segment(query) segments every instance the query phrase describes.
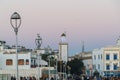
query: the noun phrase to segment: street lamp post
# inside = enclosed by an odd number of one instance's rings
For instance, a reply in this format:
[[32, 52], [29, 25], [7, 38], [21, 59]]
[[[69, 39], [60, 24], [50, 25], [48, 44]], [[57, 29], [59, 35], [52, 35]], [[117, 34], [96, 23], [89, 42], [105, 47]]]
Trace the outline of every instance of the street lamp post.
[[60, 59], [60, 79], [62, 79], [62, 63], [63, 65], [62, 59]]
[[50, 80], [50, 55], [49, 58], [49, 79], [47, 80]]
[[55, 65], [55, 72], [56, 70], [55, 75], [56, 73], [55, 77], [56, 76], [55, 80], [57, 80], [58, 70], [57, 71], [58, 59], [58, 51], [56, 49], [54, 52], [54, 57], [55, 63], [56, 67]]
[[69, 66], [67, 66], [68, 70], [68, 77], [70, 77], [70, 73], [71, 67]]
[[65, 74], [64, 78], [67, 79], [66, 67], [67, 63], [65, 61], [64, 66], [65, 70]]
[[[39, 34], [37, 34], [37, 38], [35, 40], [36, 45], [38, 50], [40, 50], [41, 45], [42, 43], [42, 39]], [[40, 52], [38, 55], [38, 80], [40, 80], [40, 66], [39, 68], [40, 64]]]
[[58, 61], [56, 57], [56, 80], [57, 80], [58, 71], [57, 70], [57, 63]]
[[21, 19], [20, 15], [16, 12], [14, 12], [11, 17], [10, 20], [11, 26], [13, 27], [16, 37], [16, 80], [19, 80], [19, 76], [18, 72], [19, 74], [18, 69], [18, 46], [17, 48], [18, 44], [18, 37], [17, 39], [18, 31], [19, 26], [20, 28], [21, 23]]
[[57, 68], [59, 67], [57, 67], [58, 63], [58, 58], [57, 60], [58, 56], [58, 52], [56, 52], [56, 57], [57, 55], [56, 62], [56, 80], [57, 80], [58, 72]]

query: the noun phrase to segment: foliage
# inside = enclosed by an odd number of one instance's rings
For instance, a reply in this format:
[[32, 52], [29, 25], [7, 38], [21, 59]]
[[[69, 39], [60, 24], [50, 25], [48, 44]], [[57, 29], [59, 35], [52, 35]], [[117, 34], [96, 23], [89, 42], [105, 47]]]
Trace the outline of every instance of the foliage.
[[56, 59], [55, 61], [54, 57], [49, 54], [42, 54], [42, 59], [48, 62], [49, 65], [49, 58], [50, 60], [50, 66], [54, 67]]
[[[57, 62], [57, 66], [58, 72], [63, 72], [66, 68], [68, 74], [70, 72], [72, 74], [82, 74], [82, 69], [84, 68], [84, 64], [83, 64], [82, 60], [75, 58], [74, 60], [68, 61], [66, 65], [65, 64], [63, 61], [59, 61]], [[54, 67], [56, 65], [56, 61], [53, 56], [51, 56], [48, 54], [42, 54], [42, 59], [48, 62], [49, 64], [49, 57], [50, 59], [50, 66]]]
[[42, 59], [46, 61], [47, 61], [47, 56], [48, 58], [49, 54], [42, 54]]
[[58, 68], [57, 66], [58, 72], [63, 72], [66, 68], [65, 63], [62, 61], [58, 61]]
[[70, 71], [71, 74], [82, 74], [82, 70], [84, 66], [83, 62], [81, 61], [83, 60], [77, 59], [73, 59], [75, 60], [68, 61], [67, 66], [69, 66], [71, 68]]

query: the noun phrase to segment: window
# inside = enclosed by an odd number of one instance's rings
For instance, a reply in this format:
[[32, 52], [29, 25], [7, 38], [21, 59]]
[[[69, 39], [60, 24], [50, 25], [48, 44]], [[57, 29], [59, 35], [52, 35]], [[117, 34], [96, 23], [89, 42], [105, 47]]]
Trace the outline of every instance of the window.
[[13, 63], [12, 59], [7, 59], [6, 61], [6, 65], [13, 65]]
[[110, 70], [110, 65], [108, 63], [106, 66], [106, 70]]
[[31, 60], [32, 65], [34, 63], [32, 59]]
[[117, 70], [117, 64], [114, 64], [114, 70]]
[[102, 58], [102, 53], [101, 55], [101, 60]]
[[106, 54], [106, 60], [110, 60], [110, 55], [108, 54]]
[[100, 69], [100, 64], [98, 64], [98, 69]]
[[114, 54], [114, 58], [113, 56], [114, 60], [117, 60], [117, 54]]
[[93, 65], [93, 69], [96, 69], [96, 65]]
[[18, 65], [24, 65], [24, 59], [19, 59], [18, 61]]
[[29, 59], [26, 59], [26, 65], [29, 65]]
[[94, 60], [96, 60], [96, 55], [94, 55]]
[[100, 55], [98, 55], [98, 59], [100, 59]]

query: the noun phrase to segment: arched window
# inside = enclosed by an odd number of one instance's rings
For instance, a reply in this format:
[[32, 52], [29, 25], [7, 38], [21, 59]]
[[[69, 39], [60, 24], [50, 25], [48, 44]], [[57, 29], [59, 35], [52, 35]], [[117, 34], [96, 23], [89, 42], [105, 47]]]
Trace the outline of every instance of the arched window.
[[118, 66], [117, 68], [117, 64], [114, 64], [113, 68], [115, 69], [113, 70], [117, 70]]
[[106, 70], [110, 70], [110, 65], [108, 64], [106, 64]]
[[29, 59], [26, 59], [26, 65], [29, 65]]
[[113, 60], [117, 60], [117, 56], [118, 56], [116, 53], [112, 55], [114, 56], [113, 59]]
[[13, 65], [13, 60], [11, 59], [7, 59], [6, 61], [6, 65]]
[[18, 65], [24, 65], [24, 59], [19, 59], [18, 61]]
[[110, 54], [106, 54], [106, 60], [110, 60]]

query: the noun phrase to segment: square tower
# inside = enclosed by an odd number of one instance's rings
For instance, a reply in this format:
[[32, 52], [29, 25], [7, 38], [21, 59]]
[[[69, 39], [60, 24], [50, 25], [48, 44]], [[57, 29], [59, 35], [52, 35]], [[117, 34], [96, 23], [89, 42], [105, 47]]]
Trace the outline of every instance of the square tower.
[[59, 60], [65, 62], [67, 62], [68, 58], [68, 44], [66, 40], [66, 34], [64, 32], [61, 36], [61, 40], [59, 44]]

